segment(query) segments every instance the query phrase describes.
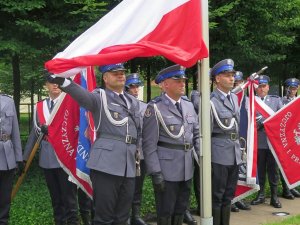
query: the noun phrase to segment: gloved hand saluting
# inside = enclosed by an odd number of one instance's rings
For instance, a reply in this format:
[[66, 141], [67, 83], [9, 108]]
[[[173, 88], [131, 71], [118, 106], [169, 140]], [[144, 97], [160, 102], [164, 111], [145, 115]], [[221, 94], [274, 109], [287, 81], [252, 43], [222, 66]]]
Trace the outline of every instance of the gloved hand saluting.
[[158, 173], [153, 173], [152, 176], [152, 181], [154, 189], [154, 191], [159, 192], [163, 192], [165, 188], [165, 184], [163, 176], [161, 172], [156, 172]]
[[45, 70], [45, 75], [46, 79], [49, 83], [58, 84], [59, 86], [63, 85], [63, 84], [65, 80], [66, 79], [62, 77], [58, 77], [51, 73]]

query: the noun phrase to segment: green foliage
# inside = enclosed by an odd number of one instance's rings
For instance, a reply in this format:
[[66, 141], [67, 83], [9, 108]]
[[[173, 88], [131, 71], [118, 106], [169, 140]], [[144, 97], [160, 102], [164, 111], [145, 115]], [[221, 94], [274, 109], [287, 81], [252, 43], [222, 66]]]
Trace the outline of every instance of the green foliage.
[[[267, 64], [270, 68], [268, 72], [272, 74], [272, 78], [276, 75], [280, 77], [282, 72], [287, 71], [285, 66], [293, 63], [288, 60], [290, 50], [295, 48], [299, 34], [298, 30], [300, 25], [299, 21], [300, 9], [300, 5], [298, 0], [279, 1], [275, 0], [269, 0], [267, 1], [211, 1], [211, 7], [216, 11], [220, 11], [221, 13], [216, 13], [210, 17], [212, 23], [217, 23], [218, 26], [211, 29], [210, 36], [210, 54], [213, 56], [212, 63], [213, 64], [223, 58], [233, 58], [236, 64], [238, 69], [246, 73], [250, 74]], [[224, 7], [226, 14], [222, 14]]]

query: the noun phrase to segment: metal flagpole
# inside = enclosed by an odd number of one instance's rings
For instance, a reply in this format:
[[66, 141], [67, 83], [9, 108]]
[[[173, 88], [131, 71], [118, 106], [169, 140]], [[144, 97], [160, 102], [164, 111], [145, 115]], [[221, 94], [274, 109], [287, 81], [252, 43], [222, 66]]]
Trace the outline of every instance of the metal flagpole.
[[[200, 218], [200, 225], [212, 225], [213, 223], [212, 213], [211, 184], [211, 127], [210, 120], [211, 122], [210, 113], [210, 91], [209, 64], [209, 58], [201, 59], [201, 67], [198, 62], [198, 87], [200, 87], [200, 98], [199, 106], [202, 108], [199, 108], [200, 134], [200, 147], [202, 151], [200, 153]], [[203, 39], [206, 45], [207, 49], [209, 49], [209, 28], [208, 5], [208, 0], [200, 0], [201, 9], [202, 31]]]

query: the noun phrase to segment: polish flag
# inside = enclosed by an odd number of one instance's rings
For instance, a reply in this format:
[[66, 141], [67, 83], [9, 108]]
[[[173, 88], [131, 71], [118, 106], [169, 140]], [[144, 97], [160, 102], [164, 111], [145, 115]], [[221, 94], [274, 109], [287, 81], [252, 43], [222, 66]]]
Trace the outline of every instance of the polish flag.
[[50, 72], [59, 76], [68, 77], [76, 74], [86, 67], [91, 66], [101, 65], [124, 62], [137, 57], [163, 56], [177, 64], [187, 67], [191, 67], [200, 59], [208, 57], [208, 51], [202, 38], [202, 34], [201, 9], [200, 0], [163, 0], [158, 1], [148, 0], [139, 1], [135, 0], [124, 0], [116, 7], [71, 43], [64, 51], [59, 53], [51, 60], [45, 63], [45, 68]]

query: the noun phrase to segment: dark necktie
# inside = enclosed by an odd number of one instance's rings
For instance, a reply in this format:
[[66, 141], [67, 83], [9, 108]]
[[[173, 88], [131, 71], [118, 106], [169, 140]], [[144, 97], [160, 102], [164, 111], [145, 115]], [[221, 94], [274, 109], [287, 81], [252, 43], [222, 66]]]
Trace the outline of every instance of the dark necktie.
[[261, 97], [261, 100], [264, 101], [264, 97]]
[[54, 106], [54, 102], [55, 101], [51, 100], [50, 105], [50, 110], [51, 112]]
[[119, 96], [125, 104], [127, 108], [127, 103], [124, 95], [123, 94], [119, 94]]
[[231, 102], [231, 97], [229, 93], [227, 96], [226, 96], [232, 106], [233, 108], [234, 106], [232, 100]]
[[181, 106], [179, 102], [176, 102], [175, 105], [177, 109], [180, 113], [182, 116], [182, 111]]

